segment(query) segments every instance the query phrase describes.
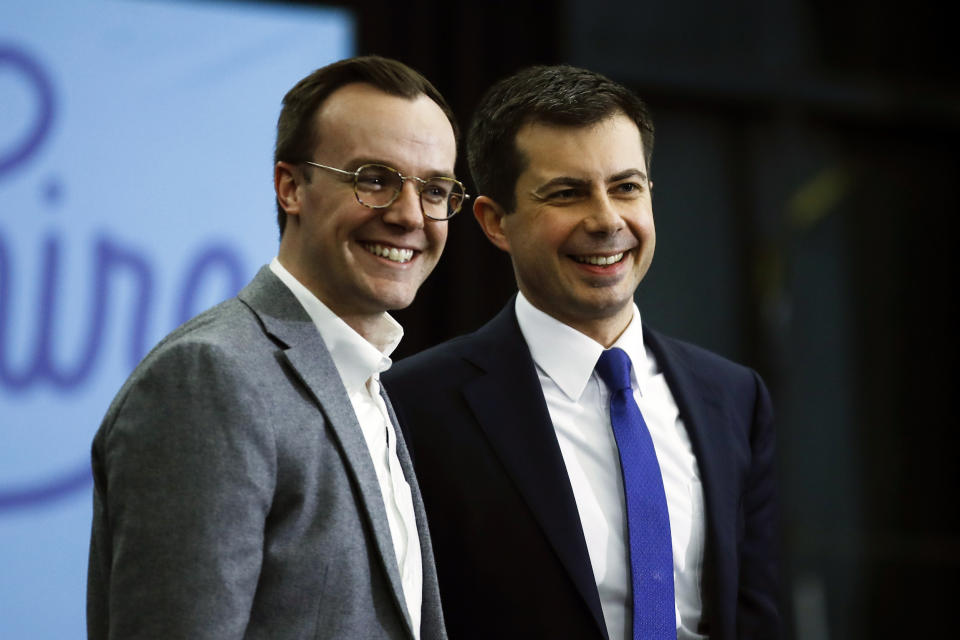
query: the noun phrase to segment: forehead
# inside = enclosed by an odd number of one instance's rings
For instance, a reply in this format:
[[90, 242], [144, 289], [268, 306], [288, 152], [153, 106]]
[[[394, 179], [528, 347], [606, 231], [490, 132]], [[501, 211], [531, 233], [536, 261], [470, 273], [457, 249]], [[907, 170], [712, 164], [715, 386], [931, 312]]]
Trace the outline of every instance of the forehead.
[[407, 171], [433, 170], [452, 171], [455, 159], [456, 147], [452, 126], [440, 107], [423, 93], [411, 98], [389, 94], [368, 84], [354, 83], [340, 88], [331, 94], [314, 115], [315, 129], [317, 136], [317, 157], [332, 163], [344, 163], [355, 159], [376, 160]]
[[562, 126], [540, 123], [527, 124], [518, 131], [516, 138], [516, 147], [526, 161], [526, 167], [520, 179], [549, 179], [560, 176], [582, 178], [605, 177], [632, 168], [645, 171], [645, 160], [641, 134], [636, 124], [624, 114], [618, 113], [595, 124], [581, 127]]

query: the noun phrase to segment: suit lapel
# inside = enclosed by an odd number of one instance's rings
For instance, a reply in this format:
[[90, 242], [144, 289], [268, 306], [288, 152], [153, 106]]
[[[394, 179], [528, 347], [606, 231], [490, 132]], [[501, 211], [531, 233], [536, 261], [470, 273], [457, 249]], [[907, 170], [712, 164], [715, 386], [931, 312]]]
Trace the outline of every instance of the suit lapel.
[[[715, 596], [703, 603], [729, 601], [723, 591], [731, 584], [736, 585], [736, 577], [724, 575], [726, 564], [719, 556], [720, 550], [736, 548], [736, 540], [731, 537], [736, 528], [722, 525], [736, 516], [739, 500], [739, 493], [728, 467], [737, 456], [731, 451], [730, 420], [724, 406], [721, 393], [714, 383], [700, 376], [695, 365], [684, 354], [656, 332], [644, 327], [644, 341], [653, 351], [668, 383], [689, 436], [701, 475], [701, 482], [704, 492], [706, 523], [705, 567], [703, 579], [708, 594]], [[711, 627], [721, 629], [728, 628], [727, 612], [720, 607], [704, 612], [713, 618]]]
[[279, 343], [281, 354], [316, 401], [342, 451], [346, 469], [359, 491], [359, 507], [373, 530], [376, 548], [397, 605], [403, 613], [409, 633], [413, 634], [405, 600], [381, 490], [373, 466], [372, 460], [354, 411], [335, 365], [318, 331], [306, 312], [286, 286], [265, 265], [251, 283], [237, 296], [259, 316], [267, 333]]
[[511, 303], [477, 333], [476, 349], [466, 357], [485, 372], [463, 387], [464, 396], [494, 451], [501, 461], [590, 610], [601, 632], [606, 636], [606, 626], [574, 496], [532, 358], [516, 322], [514, 307]]

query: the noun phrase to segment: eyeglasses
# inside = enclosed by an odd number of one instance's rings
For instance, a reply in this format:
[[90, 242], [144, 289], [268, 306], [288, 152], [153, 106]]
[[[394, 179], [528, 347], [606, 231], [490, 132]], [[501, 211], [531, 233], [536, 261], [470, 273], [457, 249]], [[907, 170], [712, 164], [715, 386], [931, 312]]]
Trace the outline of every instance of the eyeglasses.
[[436, 177], [425, 179], [414, 176], [404, 176], [393, 168], [378, 164], [370, 164], [362, 165], [352, 172], [305, 160], [304, 164], [334, 172], [344, 176], [352, 176], [355, 195], [358, 201], [365, 206], [375, 209], [385, 208], [391, 205], [399, 196], [406, 180], [415, 181], [423, 215], [434, 220], [446, 220], [452, 217], [458, 212], [469, 195], [465, 193], [464, 185], [456, 179], [445, 177]]

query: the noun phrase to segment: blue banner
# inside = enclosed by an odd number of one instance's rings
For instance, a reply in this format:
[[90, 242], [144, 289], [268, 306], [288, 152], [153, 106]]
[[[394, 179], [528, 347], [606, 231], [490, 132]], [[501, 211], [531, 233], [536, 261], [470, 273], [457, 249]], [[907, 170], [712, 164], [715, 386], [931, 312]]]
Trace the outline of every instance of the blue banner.
[[320, 66], [353, 53], [353, 23], [347, 11], [250, 3], [95, 0], [35, 1], [5, 0], [0, 11], [0, 568], [0, 638], [85, 638], [84, 598], [91, 509], [90, 442], [109, 403], [130, 371], [156, 341], [189, 316], [235, 293], [278, 249], [272, 176], [272, 147], [282, 95], [300, 78]]

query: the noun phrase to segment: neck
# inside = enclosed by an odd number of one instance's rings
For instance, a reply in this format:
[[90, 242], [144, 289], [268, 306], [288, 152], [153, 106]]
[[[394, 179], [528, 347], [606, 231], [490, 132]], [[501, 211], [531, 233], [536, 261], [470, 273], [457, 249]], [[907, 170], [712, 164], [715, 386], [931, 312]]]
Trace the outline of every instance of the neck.
[[285, 270], [330, 310], [352, 329], [373, 345], [382, 350], [385, 343], [390, 341], [384, 338], [384, 332], [388, 330], [384, 326], [384, 312], [379, 310], [375, 311], [361, 311], [355, 308], [344, 308], [333, 301], [330, 296], [324, 295], [324, 290], [312, 277], [309, 271], [299, 268], [300, 263], [291, 257], [291, 252], [282, 245], [278, 254], [278, 260]]
[[558, 313], [557, 309], [542, 306], [526, 292], [522, 291], [523, 295], [530, 304], [547, 315], [587, 336], [607, 348], [617, 341], [629, 325], [633, 318], [633, 305], [632, 301], [615, 309], [591, 309], [592, 313]]
[[606, 349], [613, 345], [626, 329], [632, 319], [632, 309], [625, 319], [618, 316], [609, 318], [600, 318], [581, 321], [574, 321], [560, 320], [569, 326], [586, 335], [601, 345]]
[[359, 334], [366, 340], [382, 351], [384, 347], [384, 329], [383, 325], [384, 319], [383, 313], [378, 313], [373, 315], [363, 314], [351, 314], [343, 315], [338, 313], [336, 309], [331, 309], [350, 327]]

